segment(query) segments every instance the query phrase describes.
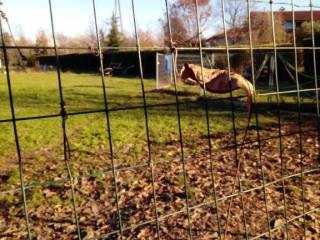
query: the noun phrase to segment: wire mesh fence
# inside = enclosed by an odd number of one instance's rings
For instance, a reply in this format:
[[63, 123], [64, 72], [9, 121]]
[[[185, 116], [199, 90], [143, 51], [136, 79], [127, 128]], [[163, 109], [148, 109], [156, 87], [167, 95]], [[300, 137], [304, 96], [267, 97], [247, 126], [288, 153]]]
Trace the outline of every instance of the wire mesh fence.
[[[290, 4], [293, 24], [293, 47], [277, 46], [274, 13], [274, 5], [283, 3], [272, 1], [246, 1], [248, 17], [248, 35], [249, 45], [244, 47], [229, 46], [225, 15], [225, 2], [221, 0], [221, 11], [225, 42], [223, 47], [202, 47], [202, 31], [199, 21], [199, 6], [197, 0], [192, 1], [197, 27], [198, 47], [188, 48], [175, 46], [173, 35], [168, 1], [164, 0], [169, 34], [169, 46], [162, 48], [172, 53], [173, 101], [165, 103], [148, 103], [146, 84], [143, 68], [140, 41], [135, 8], [135, 1], [131, 0], [132, 17], [134, 25], [140, 82], [140, 103], [132, 106], [111, 106], [108, 94], [108, 77], [102, 70], [100, 91], [103, 108], [78, 111], [68, 111], [63, 89], [63, 76], [61, 72], [59, 52], [64, 49], [57, 46], [56, 40], [55, 13], [50, 0], [48, 0], [53, 46], [48, 48], [54, 51], [56, 66], [56, 76], [60, 106], [59, 113], [17, 117], [16, 113], [8, 53], [10, 49], [30, 49], [34, 46], [7, 46], [4, 38], [3, 19], [0, 20], [2, 51], [6, 74], [5, 75], [10, 107], [10, 116], [0, 120], [0, 124], [12, 124], [12, 128], [18, 163], [19, 186], [12, 189], [2, 189], [1, 196], [16, 193], [22, 198], [19, 204], [24, 211], [16, 214], [19, 219], [24, 218], [25, 223], [23, 238], [33, 239], [41, 236], [38, 229], [33, 226], [42, 219], [28, 207], [28, 193], [30, 189], [47, 187], [62, 184], [69, 197], [65, 211], [69, 218], [68, 224], [73, 226], [70, 231], [73, 237], [91, 239], [124, 239], [128, 238], [147, 239], [201, 239], [234, 239], [259, 239], [263, 238], [286, 239], [296, 239], [297, 232], [291, 230], [293, 226], [302, 232], [297, 238], [308, 239], [313, 232], [319, 238], [319, 231], [309, 222], [319, 222], [319, 206], [320, 196], [316, 186], [319, 179], [319, 161], [318, 163], [320, 129], [319, 124], [319, 104], [317, 64], [316, 54], [319, 49], [315, 44], [314, 19], [314, 8], [320, 8], [311, 1], [309, 5], [312, 27], [312, 46], [298, 47], [296, 41], [295, 8], [299, 6], [292, 0]], [[64, 166], [62, 178], [43, 181], [26, 183], [24, 160], [21, 148], [19, 123], [52, 119], [59, 119], [63, 158]], [[220, 98], [211, 98], [204, 83], [204, 96], [199, 100], [183, 100], [178, 85], [179, 74], [176, 70], [179, 51], [190, 49], [198, 52], [202, 79], [204, 79], [204, 51], [209, 50], [225, 51], [226, 57], [226, 66], [230, 88], [230, 96], [225, 95]], [[102, 153], [107, 156], [100, 161], [108, 161], [107, 167], [93, 173], [77, 174], [72, 167], [72, 160], [77, 159], [71, 147], [73, 137], [68, 130], [68, 123], [78, 116], [104, 114], [104, 139], [109, 148]], [[261, 126], [260, 122], [266, 110], [259, 104], [259, 100], [254, 100], [254, 126], [249, 126], [244, 130], [237, 127], [237, 100], [243, 98], [231, 92], [231, 82], [232, 68], [229, 53], [234, 50], [248, 50], [250, 55], [251, 80], [257, 92], [256, 97], [275, 96], [276, 100], [273, 106], [274, 125], [267, 128]], [[118, 126], [112, 124], [112, 114], [121, 114], [129, 111], [140, 111], [141, 115], [139, 119], [143, 132], [137, 137], [144, 142], [142, 161], [137, 164], [119, 163], [115, 148], [114, 136]], [[161, 108], [169, 108], [174, 112], [176, 140], [172, 147], [177, 148], [175, 160], [170, 159], [170, 151], [166, 151], [161, 161], [157, 161], [152, 136], [153, 112]], [[254, 46], [252, 40], [251, 5], [255, 2], [268, 3], [272, 27], [272, 46], [264, 47]], [[255, 50], [269, 50], [274, 60], [274, 70], [275, 90], [261, 92], [256, 84], [257, 74], [254, 58]], [[196, 145], [202, 145], [201, 154], [192, 153], [189, 136], [184, 133], [184, 111], [192, 111], [185, 104], [201, 106], [202, 113], [196, 112], [203, 118], [204, 136]], [[103, 203], [97, 202], [84, 206], [80, 196], [85, 197], [86, 189], [80, 188], [84, 179], [98, 178], [107, 174], [109, 175], [105, 189], [109, 199]], [[287, 50], [293, 53], [295, 88], [284, 92], [280, 89], [278, 56], [280, 50]], [[298, 50], [308, 50], [312, 51], [313, 73], [313, 87], [302, 89], [299, 81], [298, 58]], [[230, 131], [223, 135], [215, 135], [213, 128], [216, 123], [212, 119], [212, 105], [218, 104], [222, 101], [227, 102], [230, 120]], [[99, 211], [94, 209], [98, 203], [105, 207], [100, 230], [91, 234], [97, 226], [91, 226], [84, 220], [87, 216], [83, 209], [91, 207], [97, 216]], [[104, 69], [103, 52], [106, 48], [102, 47], [98, 25], [95, 0], [91, 0], [100, 69]], [[281, 95], [294, 94], [296, 99], [293, 103], [297, 117], [288, 124], [286, 110], [282, 109]], [[310, 93], [314, 94], [311, 104], [316, 111], [312, 116], [302, 111], [302, 93]], [[169, 176], [177, 174], [180, 192], [163, 193], [164, 183], [174, 185]], [[205, 174], [206, 184], [200, 185], [207, 190], [197, 200], [194, 183]], [[129, 203], [140, 193], [148, 199], [146, 203]], [[138, 180], [134, 179], [125, 184], [123, 182], [131, 171]], [[67, 233], [58, 231], [53, 223], [52, 231], [57, 232], [56, 239]], [[256, 184], [248, 183], [248, 175], [256, 176]], [[287, 170], [286, 166], [289, 160], [294, 162], [295, 168]], [[165, 205], [173, 199], [177, 200], [175, 208]], [[277, 156], [270, 160], [267, 155], [277, 152]], [[149, 192], [146, 197], [141, 193], [145, 187]], [[125, 194], [130, 195], [128, 203], [124, 204]], [[165, 163], [173, 164], [174, 167], [162, 168]], [[236, 181], [226, 184], [226, 176]], [[289, 149], [286, 145], [288, 141], [295, 145]], [[137, 189], [132, 194], [130, 183]], [[222, 143], [217, 147], [215, 142], [218, 138]], [[255, 201], [262, 203], [258, 210]], [[221, 154], [228, 154], [228, 162]], [[243, 160], [255, 162], [252, 166]], [[238, 210], [231, 210], [235, 204]], [[254, 152], [255, 156], [250, 156], [250, 151]], [[231, 166], [236, 161], [236, 169]], [[97, 184], [93, 189], [100, 189]], [[92, 220], [92, 225], [99, 224]], [[137, 219], [130, 218], [137, 215]], [[288, 153], [291, 157], [288, 161]]]

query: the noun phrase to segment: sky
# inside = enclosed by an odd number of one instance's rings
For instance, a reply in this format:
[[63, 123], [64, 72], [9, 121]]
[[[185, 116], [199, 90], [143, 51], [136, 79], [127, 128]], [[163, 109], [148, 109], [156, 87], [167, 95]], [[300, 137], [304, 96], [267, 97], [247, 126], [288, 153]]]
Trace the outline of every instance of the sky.
[[[3, 9], [7, 15], [15, 35], [18, 35], [22, 32], [27, 38], [32, 38], [40, 28], [50, 33], [51, 30], [48, 0], [3, 0]], [[62, 33], [71, 36], [76, 36], [89, 31], [90, 27], [92, 28], [94, 21], [92, 0], [51, 0], [52, 4], [54, 18], [55, 32]], [[159, 30], [159, 18], [161, 18], [165, 9], [165, 4], [163, 0], [135, 0], [135, 7], [138, 27], [144, 29]], [[106, 26], [105, 22], [110, 19], [114, 10], [114, 0], [95, 0], [99, 27]], [[120, 0], [124, 30], [129, 32], [133, 32], [133, 17], [131, 4], [131, 0]]]
[[[36, 34], [39, 29], [44, 30], [50, 34], [51, 30], [48, 0], [3, 0], [3, 8], [8, 17], [15, 36], [23, 35], [30, 39], [34, 39]], [[93, 29], [94, 18], [93, 13], [92, 0], [51, 0], [53, 9], [55, 29], [56, 33], [62, 33], [68, 36], [77, 36], [89, 32], [90, 28]], [[134, 0], [138, 27], [145, 30], [149, 30], [156, 33], [160, 31], [159, 19], [164, 16], [165, 4], [165, 0]], [[100, 27], [105, 27], [107, 20], [111, 17], [114, 10], [114, 4], [115, 0], [95, 0], [96, 4], [98, 23]], [[121, 6], [124, 29], [127, 32], [133, 32], [133, 20], [131, 0], [120, 0]], [[295, 0], [295, 4], [307, 5], [310, 0]], [[215, 23], [209, 24], [208, 32], [215, 33]], [[215, 7], [218, 0], [211, 0], [213, 11], [217, 11]], [[267, 8], [268, 4], [255, 6], [259, 9]], [[274, 2], [286, 2], [290, 3], [292, 0], [274, 0]], [[320, 0], [313, 0], [313, 3], [320, 6]], [[275, 9], [279, 9], [282, 5], [275, 5]], [[290, 10], [290, 6], [286, 6], [286, 10]], [[246, 0], [243, 0], [245, 5]]]

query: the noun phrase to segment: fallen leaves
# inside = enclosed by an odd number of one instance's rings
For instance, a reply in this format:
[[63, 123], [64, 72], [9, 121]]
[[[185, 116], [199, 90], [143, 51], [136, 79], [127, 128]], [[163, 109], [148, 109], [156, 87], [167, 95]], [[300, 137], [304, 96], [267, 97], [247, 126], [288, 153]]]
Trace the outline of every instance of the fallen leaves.
[[[183, 171], [180, 149], [171, 145], [161, 146], [168, 149], [167, 155], [163, 155], [163, 151], [153, 155], [154, 161], [153, 170], [147, 165], [135, 168], [116, 171], [114, 180], [111, 170], [91, 175], [79, 175], [75, 183], [77, 207], [82, 236], [85, 239], [92, 239], [105, 234], [106, 239], [119, 239], [119, 224], [121, 219], [123, 233], [126, 239], [155, 239], [157, 235], [155, 201], [160, 225], [160, 239], [184, 239], [188, 237], [189, 221], [186, 213], [188, 200], [192, 234], [195, 239], [214, 239], [219, 237], [217, 218], [218, 212], [222, 231], [224, 227], [228, 201], [236, 169], [235, 160], [235, 151], [232, 145], [232, 134], [217, 133], [211, 137], [214, 148], [211, 160], [208, 153], [207, 138], [197, 139], [195, 150], [192, 144], [186, 144], [184, 157], [186, 176]], [[244, 235], [243, 206], [244, 206], [248, 233], [252, 237], [267, 231], [267, 221], [265, 205], [266, 200], [269, 215], [270, 225], [274, 233], [273, 239], [281, 239], [285, 236], [284, 199], [283, 189], [285, 189], [288, 217], [292, 218], [302, 213], [302, 203], [300, 171], [302, 166], [305, 170], [314, 169], [319, 170], [304, 175], [304, 186], [305, 208], [309, 210], [319, 207], [320, 197], [319, 183], [320, 175], [316, 134], [311, 132], [303, 135], [303, 153], [299, 157], [299, 136], [295, 135], [283, 138], [283, 154], [281, 159], [278, 139], [261, 141], [261, 163], [259, 147], [256, 141], [256, 132], [251, 130], [248, 137], [253, 143], [247, 144], [237, 156], [244, 159], [241, 169], [241, 184], [246, 192], [243, 196], [244, 201], [243, 205], [240, 196], [235, 196], [229, 228], [228, 239], [242, 239]], [[43, 239], [76, 239], [76, 229], [73, 217], [70, 184], [63, 182], [59, 184], [46, 186], [37, 189], [41, 194], [32, 189], [28, 190], [28, 200], [37, 193], [36, 199], [41, 200], [41, 204], [28, 203], [30, 220], [34, 234]], [[13, 201], [1, 197], [1, 201], [7, 203], [0, 211], [0, 239], [22, 239], [26, 237], [23, 211], [19, 194], [16, 194]], [[308, 239], [318, 239], [320, 235], [319, 231], [320, 217], [319, 211], [306, 214]], [[296, 236], [299, 240], [303, 235], [303, 217], [297, 222], [290, 223], [289, 233], [292, 239]], [[50, 177], [50, 171], [60, 171], [51, 178], [59, 182], [65, 179], [66, 174], [61, 172], [62, 166], [53, 164], [41, 169]], [[279, 178], [281, 174], [281, 164], [283, 164], [283, 176], [295, 174], [297, 176], [284, 180], [285, 188]], [[267, 138], [273, 131], [263, 131], [263, 137]], [[39, 176], [40, 167], [36, 167], [34, 175]], [[284, 134], [293, 130], [288, 127], [283, 129]], [[263, 189], [263, 180], [267, 184], [275, 181]], [[143, 161], [147, 159], [147, 154], [143, 154]], [[217, 209], [214, 199], [218, 198]], [[115, 191], [115, 179], [118, 192]], [[265, 190], [267, 199], [263, 198]], [[261, 169], [265, 174], [263, 179]], [[31, 175], [26, 179], [32, 179]]]

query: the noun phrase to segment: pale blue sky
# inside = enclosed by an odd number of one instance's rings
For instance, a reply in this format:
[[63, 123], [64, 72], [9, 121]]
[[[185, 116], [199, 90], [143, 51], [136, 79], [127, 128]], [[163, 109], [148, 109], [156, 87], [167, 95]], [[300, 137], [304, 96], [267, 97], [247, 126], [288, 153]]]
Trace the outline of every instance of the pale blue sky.
[[[50, 33], [50, 21], [48, 0], [3, 0], [3, 8], [7, 14], [11, 23], [15, 36], [22, 32], [29, 38], [33, 38], [38, 30], [42, 29]], [[63, 33], [70, 36], [76, 36], [88, 32], [90, 27], [93, 23], [93, 19], [92, 0], [52, 0], [54, 15], [55, 26], [56, 32]], [[159, 20], [163, 15], [165, 8], [165, 0], [135, 0], [136, 14], [139, 28], [148, 29], [155, 32], [160, 30]], [[100, 26], [105, 20], [110, 18], [114, 9], [114, 0], [96, 0], [98, 20]], [[131, 0], [121, 0], [122, 13], [125, 31], [133, 32], [133, 22], [132, 15]], [[307, 5], [310, 0], [295, 0], [296, 4]], [[209, 30], [211, 34], [215, 31], [214, 22]], [[274, 0], [274, 2], [286, 2], [290, 3], [292, 0]], [[313, 0], [313, 3], [320, 6], [320, 0]], [[221, 11], [215, 7], [215, 4], [213, 4], [213, 11]], [[214, 3], [221, 0], [210, 0]], [[275, 5], [276, 9], [280, 8], [280, 5]], [[290, 6], [286, 6], [286, 10], [290, 10]]]
[[[14, 32], [17, 33], [22, 30], [25, 35], [31, 38], [40, 28], [50, 33], [50, 21], [48, 0], [3, 0], [3, 8], [8, 16]], [[67, 35], [75, 36], [88, 31], [94, 20], [93, 13], [92, 0], [52, 0], [55, 26], [56, 32], [61, 32]], [[164, 0], [135, 0], [135, 4], [138, 26], [144, 29], [157, 30], [159, 27], [159, 23], [158, 19], [163, 16], [163, 12], [165, 8]], [[114, 9], [114, 0], [96, 0], [97, 13], [98, 17], [98, 22], [100, 26], [103, 22], [111, 17]], [[133, 20], [132, 15], [131, 0], [121, 0], [122, 13], [124, 29], [127, 31], [132, 31], [133, 27]]]

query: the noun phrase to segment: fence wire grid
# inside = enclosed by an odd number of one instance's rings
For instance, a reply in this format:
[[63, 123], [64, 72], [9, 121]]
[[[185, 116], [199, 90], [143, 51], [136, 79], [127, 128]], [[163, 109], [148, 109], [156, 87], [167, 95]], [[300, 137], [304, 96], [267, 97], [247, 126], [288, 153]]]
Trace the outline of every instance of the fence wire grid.
[[[270, 1], [246, 0], [249, 30], [248, 35], [249, 43], [248, 47], [239, 47], [229, 46], [225, 14], [225, 1], [221, 0], [221, 11], [225, 42], [225, 47], [202, 47], [202, 30], [200, 25], [198, 0], [193, 1], [195, 9], [194, 15], [197, 25], [198, 47], [175, 47], [173, 40], [170, 12], [168, 0], [164, 0], [166, 13], [170, 44], [165, 47], [157, 49], [169, 50], [175, 56], [182, 50], [198, 50], [203, 79], [203, 67], [204, 63], [203, 54], [204, 50], [218, 50], [224, 52], [227, 57], [227, 67], [229, 79], [231, 75], [230, 51], [249, 50], [251, 61], [252, 82], [255, 87], [256, 73], [256, 68], [253, 60], [255, 51], [262, 50], [271, 50], [274, 58], [276, 91], [262, 92], [257, 91], [257, 96], [276, 96], [277, 136], [266, 137], [260, 132], [259, 119], [265, 109], [260, 109], [258, 105], [254, 107], [255, 129], [257, 136], [256, 140], [241, 141], [236, 125], [235, 104], [236, 98], [230, 90], [230, 96], [210, 100], [204, 85], [204, 105], [208, 156], [210, 163], [210, 178], [213, 188], [212, 200], [193, 205], [190, 204], [190, 186], [188, 182], [187, 159], [184, 149], [187, 140], [184, 139], [181, 121], [181, 105], [187, 103], [180, 101], [177, 86], [178, 79], [177, 72], [173, 70], [173, 83], [175, 102], [160, 104], [148, 104], [146, 94], [141, 51], [148, 48], [141, 47], [137, 22], [137, 16], [135, 10], [135, 0], [131, 0], [132, 16], [134, 24], [136, 47], [123, 49], [135, 49], [137, 53], [141, 88], [142, 105], [127, 107], [116, 107], [110, 108], [107, 89], [108, 77], [101, 70], [101, 86], [104, 108], [85, 111], [67, 112], [63, 90], [63, 79], [60, 66], [59, 51], [66, 49], [81, 49], [85, 50], [88, 48], [66, 48], [58, 46], [56, 40], [56, 32], [54, 24], [55, 15], [51, 0], [47, 0], [51, 24], [53, 46], [48, 47], [20, 46], [8, 46], [5, 42], [2, 17], [0, 20], [2, 50], [6, 72], [6, 77], [9, 97], [11, 117], [7, 119], [1, 119], [0, 124], [11, 123], [14, 136], [19, 170], [20, 187], [4, 191], [0, 194], [8, 194], [12, 192], [21, 192], [27, 237], [29, 239], [37, 239], [33, 232], [32, 223], [27, 203], [27, 189], [50, 185], [50, 182], [36, 183], [26, 185], [24, 181], [24, 169], [19, 136], [18, 122], [42, 119], [61, 118], [61, 128], [65, 169], [68, 177], [62, 181], [71, 189], [72, 221], [76, 230], [76, 236], [79, 240], [84, 238], [80, 221], [81, 216], [78, 211], [77, 192], [75, 185], [82, 176], [74, 176], [70, 164], [71, 159], [69, 138], [67, 132], [67, 122], [70, 117], [99, 113], [105, 114], [105, 124], [111, 162], [111, 168], [103, 169], [97, 174], [108, 173], [112, 174], [113, 193], [117, 220], [110, 232], [91, 238], [95, 239], [108, 239], [116, 236], [121, 239], [127, 239], [126, 232], [142, 227], [152, 225], [155, 229], [154, 238], [164, 239], [161, 233], [161, 222], [171, 217], [183, 214], [186, 220], [187, 239], [200, 239], [194, 233], [191, 212], [206, 206], [211, 206], [211, 214], [215, 218], [216, 226], [216, 235], [210, 237], [214, 239], [225, 239], [229, 238], [242, 239], [272, 239], [277, 230], [285, 228], [285, 239], [295, 239], [295, 236], [290, 236], [289, 225], [296, 220], [302, 219], [303, 238], [307, 240], [307, 217], [311, 214], [317, 212], [320, 208], [306, 209], [305, 175], [315, 173], [319, 173], [320, 167], [305, 169], [303, 162], [304, 148], [303, 134], [316, 133], [317, 137], [317, 147], [319, 152], [320, 129], [319, 120], [320, 115], [317, 60], [316, 55], [320, 48], [316, 46], [314, 23], [314, 9], [320, 8], [311, 1], [304, 6], [297, 4], [292, 0], [290, 4], [284, 2]], [[27, 49], [41, 48], [54, 50], [60, 105], [60, 113], [55, 114], [23, 117], [16, 117], [14, 99], [8, 53], [8, 49]], [[150, 136], [150, 122], [148, 111], [153, 108], [174, 106], [176, 110], [176, 117], [178, 130], [179, 156], [183, 172], [182, 180], [185, 198], [184, 208], [165, 215], [159, 213], [155, 172], [156, 171], [151, 150], [152, 142]], [[147, 146], [147, 161], [138, 165], [123, 167], [117, 167], [116, 160], [114, 155], [110, 113], [126, 111], [134, 109], [143, 109], [145, 130], [145, 139]], [[152, 198], [154, 218], [127, 226], [123, 224], [123, 217], [118, 186], [118, 173], [132, 170], [133, 169], [145, 169], [150, 173], [152, 186]], [[243, 189], [241, 175], [238, 174], [234, 193], [228, 195], [218, 196], [216, 179], [217, 173], [213, 156], [218, 151], [229, 149], [234, 151], [233, 157], [235, 162], [241, 161], [239, 151], [251, 144], [258, 146], [258, 161], [257, 174], [261, 176], [262, 182], [259, 186], [247, 189]], [[215, 123], [210, 120], [208, 105], [223, 100], [230, 101], [232, 121], [232, 143], [218, 149], [212, 146], [213, 137], [211, 128]], [[252, 38], [251, 7], [253, 3], [268, 3], [272, 26], [272, 47], [254, 46]], [[267, 231], [260, 233], [249, 231], [247, 218], [248, 214], [245, 204], [245, 194], [251, 193], [262, 190]], [[278, 46], [276, 40], [274, 8], [278, 4], [291, 6], [293, 27], [293, 46], [289, 47]], [[279, 86], [278, 65], [278, 54], [279, 50], [288, 50], [293, 52], [294, 58], [296, 89], [287, 91], [281, 91]], [[277, 140], [279, 144], [278, 148], [281, 162], [280, 177], [273, 181], [267, 181], [264, 167], [262, 142], [273, 139]], [[296, 7], [308, 7], [310, 11], [312, 30], [312, 47], [298, 47], [296, 41], [295, 11]], [[232, 203], [234, 197], [240, 197], [241, 218], [237, 219], [243, 223], [243, 229], [239, 237], [229, 235], [228, 224], [223, 225], [227, 220], [222, 221], [223, 213], [219, 206], [225, 201]], [[296, 124], [298, 130], [287, 134], [282, 132], [287, 123], [282, 123], [281, 95], [291, 93], [296, 93], [298, 118]], [[298, 65], [298, 50], [312, 50], [314, 88], [300, 89]], [[283, 154], [283, 139], [290, 136], [298, 137], [298, 152], [297, 161], [301, 161], [299, 173], [284, 175], [285, 161]], [[280, 224], [273, 224], [270, 215], [271, 208], [268, 199], [267, 188], [277, 184], [281, 185], [281, 192], [283, 199], [282, 206], [285, 221]], [[316, 128], [302, 130], [302, 117], [305, 113], [301, 112], [301, 93], [315, 93], [316, 117]], [[299, 187], [301, 191], [302, 210], [300, 214], [289, 217], [288, 210], [286, 181], [299, 178]], [[91, 0], [92, 10], [94, 16], [95, 34], [99, 60], [101, 69], [104, 69], [103, 51], [107, 49], [115, 49], [102, 47], [97, 20], [96, 5], [95, 0]], [[172, 57], [172, 63], [173, 69], [177, 67], [176, 56]], [[231, 214], [229, 209], [227, 215]]]

